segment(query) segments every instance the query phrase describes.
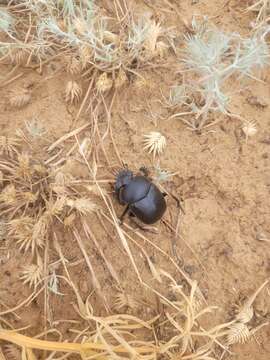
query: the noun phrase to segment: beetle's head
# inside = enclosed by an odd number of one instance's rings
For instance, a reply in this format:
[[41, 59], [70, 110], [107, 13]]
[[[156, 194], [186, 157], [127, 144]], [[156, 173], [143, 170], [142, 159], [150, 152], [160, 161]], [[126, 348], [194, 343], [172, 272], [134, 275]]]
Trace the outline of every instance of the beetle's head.
[[115, 187], [115, 191], [118, 196], [118, 194], [121, 188], [122, 187], [128, 184], [129, 184], [133, 177], [133, 175], [132, 171], [128, 170], [123, 170], [119, 171], [116, 177]]

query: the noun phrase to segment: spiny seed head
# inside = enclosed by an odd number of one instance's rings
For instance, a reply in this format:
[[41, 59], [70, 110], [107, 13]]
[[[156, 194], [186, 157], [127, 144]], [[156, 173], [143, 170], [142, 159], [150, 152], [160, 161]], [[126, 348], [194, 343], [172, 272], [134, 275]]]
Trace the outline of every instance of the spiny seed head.
[[149, 55], [154, 55], [156, 47], [158, 37], [160, 36], [161, 32], [161, 28], [160, 24], [155, 22], [156, 21], [150, 21], [147, 32], [146, 33], [146, 37], [144, 42], [144, 46], [147, 51]]
[[77, 57], [73, 56], [72, 56], [70, 57], [69, 57], [67, 65], [67, 70], [69, 74], [73, 75], [77, 75], [81, 73], [81, 69], [82, 65], [80, 61]]
[[93, 54], [93, 52], [90, 46], [86, 45], [82, 45], [79, 50], [80, 61], [82, 66], [82, 69], [85, 69], [90, 62], [92, 58]]
[[247, 138], [250, 137], [254, 136], [257, 132], [257, 130], [256, 123], [253, 121], [249, 121], [249, 122], [247, 121], [243, 127], [242, 128], [242, 129], [244, 133]]
[[96, 85], [97, 91], [103, 93], [109, 91], [112, 87], [113, 83], [112, 79], [108, 77], [108, 74], [104, 72], [104, 73], [101, 74], [97, 80]]
[[79, 101], [82, 95], [82, 90], [81, 86], [75, 81], [71, 80], [67, 83], [65, 93], [65, 99], [67, 103], [71, 103], [71, 104]]
[[157, 154], [161, 154], [163, 152], [166, 145], [166, 138], [159, 132], [151, 132], [148, 134], [143, 136], [145, 137], [144, 143], [145, 145], [144, 149], [148, 151], [149, 153], [153, 153], [154, 158]]
[[80, 214], [85, 215], [94, 212], [98, 209], [97, 205], [90, 200], [90, 199], [85, 198], [81, 198], [79, 199], [74, 199], [76, 200], [71, 199], [67, 199], [66, 203], [67, 205], [68, 206], [78, 211]]
[[126, 74], [124, 70], [122, 69], [120, 69], [118, 74], [115, 80], [115, 88], [117, 88], [117, 89], [122, 87], [126, 82], [127, 84], [128, 79]]
[[17, 200], [17, 194], [15, 186], [13, 184], [9, 184], [4, 188], [0, 194], [0, 202], [2, 202], [6, 205], [11, 205], [11, 206], [15, 204]]
[[229, 328], [227, 336], [227, 345], [230, 345], [238, 343], [245, 343], [251, 335], [249, 329], [246, 324], [238, 322], [233, 324], [229, 327]]
[[30, 287], [34, 286], [35, 289], [36, 287], [41, 280], [43, 276], [43, 266], [40, 257], [38, 257], [37, 262], [37, 264], [30, 264], [26, 266], [25, 267], [20, 277], [24, 284], [29, 284]]

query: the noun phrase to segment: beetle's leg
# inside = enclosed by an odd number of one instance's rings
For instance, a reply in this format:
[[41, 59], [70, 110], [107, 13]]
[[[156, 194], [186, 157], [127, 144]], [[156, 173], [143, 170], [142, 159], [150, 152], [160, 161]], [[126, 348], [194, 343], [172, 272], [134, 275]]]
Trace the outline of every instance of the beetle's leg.
[[121, 225], [125, 216], [129, 210], [129, 205], [127, 205], [124, 211], [120, 217], [120, 219]]
[[139, 169], [140, 171], [144, 176], [148, 178], [150, 174], [150, 172], [148, 168], [144, 166], [143, 166]]
[[[159, 232], [159, 231], [156, 227], [142, 224], [138, 221], [137, 222], [136, 217], [132, 217], [131, 221], [137, 226], [137, 229], [141, 229], [140, 230], [156, 234], [160, 233]], [[136, 232], [136, 229], [135, 230]]]

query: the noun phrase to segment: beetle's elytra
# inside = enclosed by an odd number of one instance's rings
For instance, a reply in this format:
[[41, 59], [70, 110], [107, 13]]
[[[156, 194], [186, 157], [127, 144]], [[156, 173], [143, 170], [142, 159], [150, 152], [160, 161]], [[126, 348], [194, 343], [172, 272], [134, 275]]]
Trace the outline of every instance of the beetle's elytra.
[[135, 216], [145, 224], [152, 224], [161, 219], [166, 210], [165, 194], [160, 191], [154, 183], [144, 175], [145, 176], [140, 175], [134, 176], [130, 170], [122, 170], [117, 174], [115, 185], [115, 190], [119, 203], [126, 206], [121, 218], [122, 221], [127, 212], [129, 212]]

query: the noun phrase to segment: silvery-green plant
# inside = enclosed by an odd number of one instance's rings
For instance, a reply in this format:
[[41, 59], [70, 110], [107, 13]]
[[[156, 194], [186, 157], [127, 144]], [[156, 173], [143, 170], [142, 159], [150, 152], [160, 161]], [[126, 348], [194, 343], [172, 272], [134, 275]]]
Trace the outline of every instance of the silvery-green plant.
[[204, 28], [194, 35], [186, 36], [186, 45], [183, 60], [185, 67], [184, 71], [188, 79], [189, 74], [195, 75], [196, 80], [187, 81], [185, 85], [189, 92], [195, 94], [199, 94], [201, 99], [202, 105], [195, 105], [193, 101], [191, 111], [175, 114], [174, 117], [195, 113], [196, 121], [190, 124], [192, 128], [200, 129], [205, 125], [210, 111], [219, 111], [228, 115], [228, 106], [230, 99], [230, 95], [224, 93], [224, 86], [226, 82], [231, 76], [235, 75], [239, 77], [247, 76], [255, 79], [254, 70], [261, 69], [269, 63], [269, 49], [265, 39], [270, 29], [266, 28], [253, 34], [251, 38], [242, 39], [239, 34], [227, 34], [220, 31], [215, 28]]
[[131, 24], [131, 28], [130, 29], [127, 43], [128, 47], [128, 48], [133, 54], [134, 58], [139, 58], [141, 52], [145, 41], [147, 37], [150, 25], [149, 21], [147, 21], [144, 17], [140, 17], [137, 22], [133, 21]]
[[186, 89], [184, 85], [178, 85], [171, 87], [169, 96], [168, 105], [169, 106], [173, 107], [174, 106], [181, 105], [179, 106], [186, 104], [188, 97], [186, 93]]
[[154, 174], [153, 179], [158, 183], [166, 182], [167, 181], [171, 179], [173, 175], [175, 175], [176, 174], [170, 172], [166, 170], [161, 168], [159, 164], [158, 163], [155, 167], [154, 165]]
[[37, 33], [39, 41], [45, 43], [46, 41], [49, 43], [54, 40], [59, 41], [71, 47], [75, 48], [75, 50], [85, 47], [91, 50], [92, 56], [90, 60], [102, 70], [108, 70], [108, 68], [116, 68], [120, 67], [121, 60], [119, 56], [119, 50], [116, 41], [117, 36], [109, 30], [109, 19], [105, 17], [101, 17], [94, 5], [93, 1], [81, 1], [80, 5], [76, 7], [68, 6], [64, 7], [65, 3], [68, 4], [66, 0], [63, 5], [63, 14], [68, 13], [64, 17], [65, 23], [65, 27], [61, 28], [59, 24], [58, 18], [51, 16], [45, 18], [40, 22]]
[[29, 121], [25, 121], [25, 126], [28, 133], [31, 137], [35, 138], [39, 138], [45, 135], [46, 134], [46, 130], [40, 123], [37, 119], [33, 119]]
[[1, 9], [0, 12], [0, 32], [4, 32], [7, 34], [12, 34], [14, 31], [15, 20], [14, 19], [10, 14], [8, 11]]

